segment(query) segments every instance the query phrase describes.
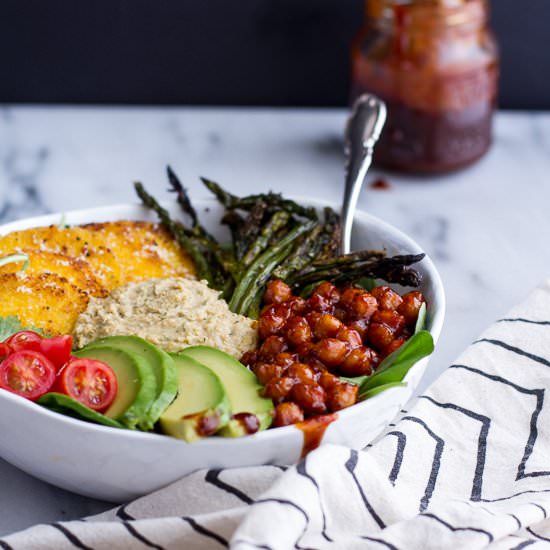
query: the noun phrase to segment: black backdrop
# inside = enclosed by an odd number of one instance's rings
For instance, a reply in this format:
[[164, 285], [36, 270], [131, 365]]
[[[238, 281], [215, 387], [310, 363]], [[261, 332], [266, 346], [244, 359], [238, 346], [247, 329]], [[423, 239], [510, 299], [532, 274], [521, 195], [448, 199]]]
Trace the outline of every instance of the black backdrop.
[[[362, 22], [363, 0], [0, 0], [0, 102], [265, 105], [345, 105], [348, 99], [349, 43]], [[502, 55], [501, 106], [507, 108], [550, 108], [550, 0], [493, 0], [493, 25], [499, 39]]]

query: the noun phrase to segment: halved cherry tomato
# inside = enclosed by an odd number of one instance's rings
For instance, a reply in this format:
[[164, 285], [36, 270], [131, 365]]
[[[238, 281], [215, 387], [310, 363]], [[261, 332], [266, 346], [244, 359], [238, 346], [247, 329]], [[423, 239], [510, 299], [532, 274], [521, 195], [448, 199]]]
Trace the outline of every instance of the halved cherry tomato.
[[35, 400], [49, 391], [55, 380], [56, 369], [52, 363], [42, 354], [38, 352], [30, 350], [22, 350], [10, 354], [0, 365], [0, 387], [6, 390], [31, 400]]
[[70, 359], [73, 341], [72, 335], [63, 335], [51, 338], [43, 338], [40, 343], [39, 351], [42, 353], [59, 369]]
[[24, 350], [38, 351], [47, 357], [59, 370], [70, 358], [72, 346], [72, 335], [66, 335], [50, 338], [45, 338], [38, 334], [32, 331], [21, 331], [14, 334], [5, 341], [7, 348], [13, 352]]
[[41, 351], [40, 347], [43, 337], [36, 332], [24, 330], [16, 333], [9, 337], [5, 342], [5, 343], [13, 353], [24, 350]]
[[11, 352], [11, 351], [8, 345], [2, 342], [1, 344], [0, 342], [0, 361], [1, 361], [8, 356]]
[[69, 396], [90, 408], [99, 412], [106, 410], [111, 404], [116, 396], [118, 388], [116, 375], [110, 366], [100, 361], [86, 358], [72, 358], [63, 368], [58, 375], [54, 390]]

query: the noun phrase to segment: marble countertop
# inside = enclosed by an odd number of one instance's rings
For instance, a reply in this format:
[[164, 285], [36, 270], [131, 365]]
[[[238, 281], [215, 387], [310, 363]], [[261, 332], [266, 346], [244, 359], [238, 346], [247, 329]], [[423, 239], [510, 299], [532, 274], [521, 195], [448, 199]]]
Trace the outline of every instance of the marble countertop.
[[[166, 191], [164, 168], [169, 162], [195, 197], [207, 196], [197, 177], [204, 174], [240, 194], [272, 189], [286, 193], [319, 197], [339, 202], [342, 193], [343, 163], [341, 136], [346, 114], [343, 110], [302, 110], [164, 108], [72, 108], [0, 107], [0, 223], [43, 213], [135, 201], [131, 183], [139, 178], [159, 197]], [[498, 113], [495, 129], [495, 143], [489, 154], [474, 167], [451, 175], [426, 179], [383, 174], [390, 183], [389, 190], [364, 189], [358, 206], [386, 220], [412, 236], [430, 254], [439, 269], [446, 288], [448, 307], [443, 335], [432, 360], [434, 367], [424, 387], [458, 355], [488, 323], [502, 315], [549, 274], [547, 239], [550, 234], [550, 113]], [[0, 536], [36, 523], [79, 517], [104, 510], [111, 505], [75, 495], [37, 480], [0, 460]], [[373, 171], [369, 181], [382, 173]]]

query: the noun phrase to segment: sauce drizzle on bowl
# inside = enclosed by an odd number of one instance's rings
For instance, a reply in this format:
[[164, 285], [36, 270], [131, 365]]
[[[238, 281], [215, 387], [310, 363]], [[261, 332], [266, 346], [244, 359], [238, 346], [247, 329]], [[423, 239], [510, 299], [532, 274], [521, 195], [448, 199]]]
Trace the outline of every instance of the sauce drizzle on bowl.
[[300, 459], [304, 458], [308, 453], [318, 448], [322, 441], [325, 432], [328, 426], [338, 418], [337, 413], [324, 415], [310, 418], [302, 422], [293, 425], [303, 433], [303, 445]]

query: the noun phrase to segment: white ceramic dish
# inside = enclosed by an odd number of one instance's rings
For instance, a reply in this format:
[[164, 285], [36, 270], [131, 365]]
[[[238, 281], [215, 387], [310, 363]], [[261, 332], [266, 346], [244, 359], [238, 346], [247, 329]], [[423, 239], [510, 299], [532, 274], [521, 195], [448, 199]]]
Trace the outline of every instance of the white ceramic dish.
[[[271, 463], [278, 464], [292, 464], [299, 460], [303, 443], [303, 433], [292, 426], [265, 431], [251, 436], [235, 439], [213, 437], [191, 444], [165, 436], [110, 428], [81, 421], [53, 412], [8, 392], [0, 390], [0, 457], [32, 475], [58, 486], [83, 495], [116, 502], [126, 501], [162, 487], [197, 469], [238, 467]], [[407, 387], [391, 389], [338, 413], [338, 419], [329, 425], [323, 437], [323, 443], [341, 444], [355, 448], [362, 448], [379, 434], [412, 395], [428, 364], [427, 358], [414, 365], [406, 377]], [[420, 252], [420, 246], [390, 225], [365, 213], [356, 212], [352, 249], [385, 248], [389, 254]], [[436, 342], [442, 327], [445, 310], [444, 290], [438, 273], [430, 258], [425, 258], [418, 267], [423, 275], [422, 289], [429, 303], [427, 326]], [[119, 205], [65, 213], [65, 222], [71, 224], [122, 219], [156, 220], [154, 215], [137, 205]], [[205, 227], [221, 237], [226, 229], [219, 225], [222, 209], [215, 201], [195, 201]], [[60, 222], [61, 213], [11, 223], [0, 227], [0, 234]], [[317, 207], [325, 206], [321, 202], [298, 198], [299, 202]], [[171, 204], [167, 207], [177, 216], [178, 206]]]

